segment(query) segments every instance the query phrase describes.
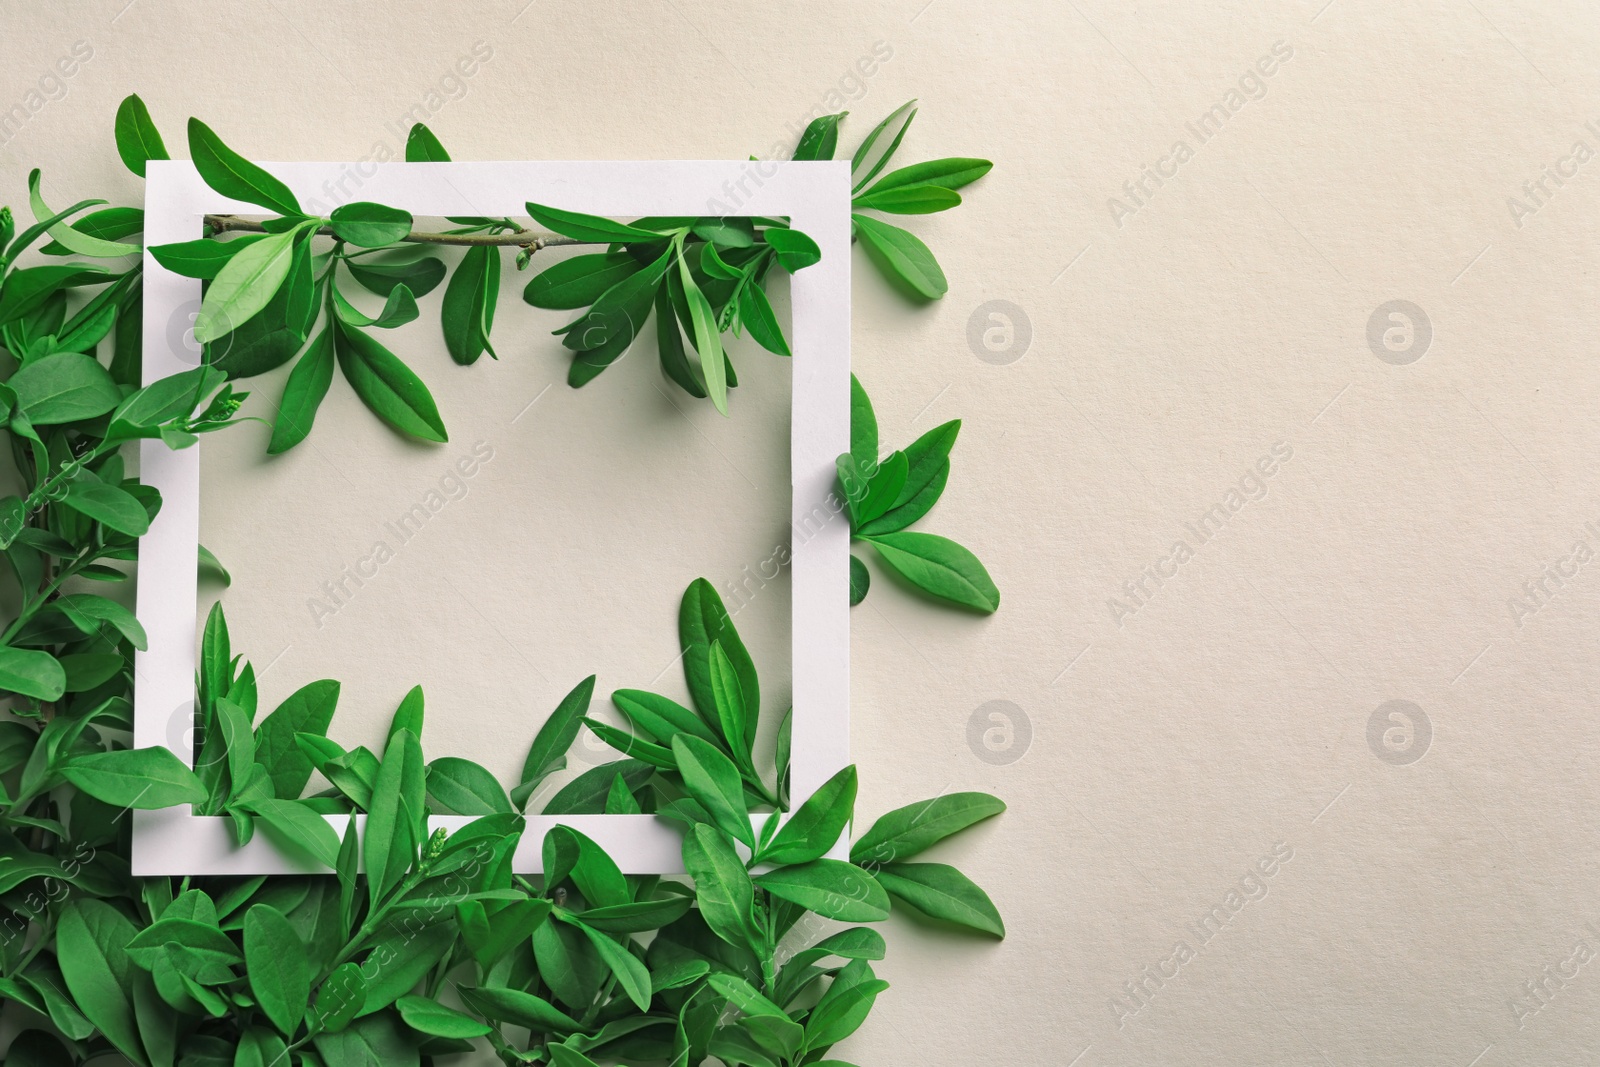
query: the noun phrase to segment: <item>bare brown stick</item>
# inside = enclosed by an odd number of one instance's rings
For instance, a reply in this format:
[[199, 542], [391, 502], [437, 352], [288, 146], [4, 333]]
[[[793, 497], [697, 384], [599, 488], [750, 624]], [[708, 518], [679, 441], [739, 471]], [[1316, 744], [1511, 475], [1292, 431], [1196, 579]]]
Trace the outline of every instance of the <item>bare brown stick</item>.
[[[469, 247], [480, 246], [520, 247], [535, 252], [545, 247], [605, 243], [585, 241], [563, 236], [523, 229], [500, 234], [464, 234], [413, 232], [401, 239], [405, 242]], [[245, 232], [266, 232], [263, 223], [229, 215], [208, 215], [204, 217], [205, 225], [215, 234], [232, 231]], [[332, 228], [323, 227], [316, 232], [322, 235], [334, 236]]]

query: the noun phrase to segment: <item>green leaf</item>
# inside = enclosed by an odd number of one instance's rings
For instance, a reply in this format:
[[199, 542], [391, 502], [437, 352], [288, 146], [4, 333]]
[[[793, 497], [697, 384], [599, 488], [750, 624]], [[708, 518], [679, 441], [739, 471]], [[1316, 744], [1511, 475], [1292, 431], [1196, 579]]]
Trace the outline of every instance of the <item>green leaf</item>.
[[[90, 212], [70, 224], [72, 229], [86, 236], [112, 241], [141, 233], [144, 227], [144, 213], [141, 208], [114, 206], [109, 206]], [[57, 241], [52, 241], [40, 249], [42, 254], [63, 256], [71, 254], [71, 250]]]
[[64, 612], [87, 633], [92, 634], [98, 630], [98, 623], [106, 622], [137, 649], [143, 650], [148, 647], [146, 632], [131, 611], [120, 603], [98, 595], [78, 593], [59, 596], [54, 605]]
[[864, 563], [853, 553], [850, 557], [849, 572], [850, 606], [854, 607], [864, 600], [870, 588], [870, 575]]
[[705, 808], [720, 829], [753, 850], [755, 845], [740, 772], [724, 754], [706, 741], [680, 732], [671, 739], [672, 753], [686, 789]]
[[757, 951], [762, 938], [756, 933], [753, 915], [754, 888], [746, 868], [720, 831], [706, 824], [697, 824], [685, 834], [683, 845], [684, 868], [693, 880], [702, 918], [717, 936], [732, 945]]
[[6, 383], [16, 393], [19, 406], [34, 426], [59, 424], [93, 418], [111, 411], [122, 401], [122, 395], [114, 380], [101, 364], [90, 356], [75, 352], [59, 352], [28, 361], [17, 370]]
[[419, 122], [413, 125], [408, 135], [405, 148], [405, 161], [410, 162], [450, 162], [450, 157], [437, 138], [428, 127]]
[[114, 133], [118, 154], [127, 168], [139, 177], [145, 178], [148, 160], [165, 160], [170, 158], [162, 139], [142, 99], [135, 93], [122, 100], [116, 115]]
[[849, 112], [841, 112], [815, 118], [803, 133], [792, 156], [795, 161], [824, 161], [833, 159], [837, 144], [840, 124]]
[[[49, 225], [46, 231], [54, 240], [72, 252], [82, 255], [100, 258], [116, 258], [126, 255], [136, 254], [141, 250], [138, 245], [106, 240], [88, 235], [70, 226], [63, 220]], [[31, 208], [36, 220], [42, 223], [59, 216], [45, 204], [40, 191], [41, 171], [35, 167], [30, 173], [28, 181]]]
[[198, 572], [201, 578], [208, 576], [214, 577], [226, 587], [231, 585], [231, 575], [227, 569], [215, 555], [203, 544], [198, 546]]
[[873, 209], [896, 214], [930, 214], [950, 209], [960, 205], [963, 198], [953, 190], [940, 185], [926, 183], [889, 189], [880, 189], [859, 195], [853, 200], [852, 207]]
[[[396, 1014], [387, 1012], [361, 1018], [340, 1032], [318, 1034], [313, 1040], [322, 1064], [356, 1067], [418, 1067], [421, 1058], [415, 1040], [403, 1030], [402, 1024]], [[280, 1063], [268, 1067], [285, 1067]]]
[[909, 472], [909, 462], [904, 453], [897, 451], [888, 456], [867, 475], [867, 471], [855, 466], [854, 456], [843, 453], [837, 460], [839, 478], [849, 502], [853, 528], [859, 532], [860, 527], [883, 514], [895, 503], [906, 483]]
[[442, 814], [477, 816], [515, 811], [503, 788], [490, 772], [472, 761], [454, 757], [442, 757], [429, 764], [426, 781], [428, 794], [433, 806]]
[[719, 328], [711, 304], [694, 280], [687, 259], [680, 254], [678, 260], [680, 278], [691, 319], [695, 347], [698, 355], [701, 376], [705, 383], [708, 395], [719, 412], [728, 415], [727, 394], [728, 384]]
[[402, 1019], [413, 1029], [428, 1035], [447, 1038], [466, 1039], [481, 1036], [491, 1032], [492, 1028], [480, 1020], [420, 996], [409, 995], [399, 998], [396, 1005]]
[[789, 1019], [788, 1014], [743, 979], [735, 975], [715, 972], [708, 977], [707, 984], [746, 1015]]
[[310, 433], [317, 411], [331, 384], [335, 365], [334, 327], [330, 324], [320, 331], [290, 373], [267, 450], [269, 454], [281, 454], [300, 442]]
[[142, 503], [130, 493], [116, 486], [90, 481], [75, 481], [67, 483], [61, 503], [67, 507], [101, 523], [110, 528], [135, 537], [141, 536], [149, 530], [149, 515]]
[[544, 805], [543, 813], [549, 815], [582, 814], [601, 813], [615, 776], [621, 773], [631, 790], [638, 790], [654, 772], [654, 767], [640, 760], [625, 759], [590, 768], [569, 782]]
[[565, 767], [565, 755], [578, 735], [593, 695], [595, 676], [591, 675], [582, 681], [564, 697], [553, 713], [541, 726], [530, 748], [521, 773], [521, 783], [512, 797], [520, 805], [524, 805], [532, 790], [551, 773]]
[[432, 396], [418, 377], [400, 360], [374, 339], [356, 328], [340, 325], [335, 332], [335, 348], [340, 366], [356, 393], [374, 413], [396, 430], [428, 441], [445, 442], [448, 436]]
[[856, 376], [851, 375], [851, 455], [858, 469], [869, 470], [877, 463], [879, 452], [879, 440], [878, 425], [870, 398]]
[[949, 454], [960, 428], [960, 420], [953, 420], [925, 433], [905, 451], [908, 461], [908, 477], [891, 509], [861, 527], [858, 532], [865, 536], [896, 532], [910, 525], [928, 512], [941, 496], [949, 475]]
[[399, 242], [409, 235], [413, 222], [412, 215], [404, 210], [370, 202], [353, 202], [336, 207], [328, 218], [335, 236], [349, 243], [363, 247], [382, 247]]
[[532, 994], [509, 988], [461, 988], [457, 991], [466, 1005], [486, 1018], [513, 1025], [526, 1027], [536, 1032], [574, 1033], [584, 1029], [579, 1023], [547, 1001]]
[[684, 650], [684, 669], [689, 690], [695, 704], [704, 716], [715, 722], [716, 704], [712, 688], [709, 649], [713, 642], [718, 642], [737, 675], [745, 709], [747, 739], [755, 736], [760, 700], [760, 685], [753, 661], [741, 639], [721, 598], [706, 579], [698, 578], [686, 589], [680, 605], [679, 620], [680, 647]]
[[78, 1008], [112, 1044], [137, 1064], [146, 1064], [131, 997], [133, 969], [125, 950], [137, 931], [131, 922], [108, 903], [94, 899], [74, 899], [63, 907], [56, 929], [56, 953], [66, 985]]
[[856, 235], [881, 273], [888, 279], [916, 297], [930, 300], [940, 298], [948, 289], [948, 282], [932, 253], [922, 241], [908, 231], [865, 215], [853, 214]]
[[294, 799], [258, 799], [246, 805], [246, 810], [260, 818], [271, 836], [303, 852], [330, 869], [337, 868], [340, 841], [338, 835], [322, 815], [310, 808], [305, 802]]
[[345, 267], [358, 283], [377, 295], [388, 298], [397, 286], [403, 285], [417, 298], [421, 298], [434, 289], [445, 278], [447, 271], [443, 261], [433, 256], [414, 258], [404, 253], [377, 259], [344, 260]]
[[766, 294], [758, 284], [750, 282], [739, 289], [739, 305], [741, 321], [753, 339], [764, 348], [774, 354], [787, 357], [791, 353]]
[[475, 246], [468, 249], [446, 288], [441, 314], [441, 320], [447, 349], [455, 362], [464, 366], [474, 363], [486, 349], [493, 353], [489, 340], [499, 292], [501, 264], [499, 249], [489, 246]]
[[46, 702], [58, 700], [65, 692], [66, 676], [61, 663], [48, 652], [0, 645], [0, 688]]
[[574, 212], [529, 202], [526, 206], [529, 215], [540, 224], [557, 233], [577, 240], [604, 243], [646, 241], [659, 241], [661, 234], [621, 223], [603, 217]]
[[790, 274], [821, 261], [821, 252], [814, 240], [805, 234], [793, 229], [772, 227], [762, 231], [766, 241], [775, 251], [779, 262]]
[[983, 820], [1003, 812], [1007, 806], [996, 797], [980, 792], [962, 792], [939, 796], [931, 800], [898, 808], [883, 815], [851, 848], [851, 860], [857, 863], [887, 863], [906, 859], [923, 851], [947, 837]]
[[786, 820], [768, 846], [761, 851], [760, 860], [777, 864], [800, 864], [821, 858], [837, 842], [852, 817], [857, 790], [857, 774], [854, 765], [846, 767], [831, 777]]
[[359, 1013], [365, 1002], [367, 984], [359, 964], [348, 962], [339, 966], [321, 983], [309, 1018], [327, 1032], [336, 1033], [344, 1029]]
[[301, 208], [293, 193], [279, 180], [227, 147], [213, 131], [197, 118], [190, 118], [188, 129], [190, 151], [196, 168], [207, 185], [226, 196], [262, 206], [281, 215], [290, 216], [301, 214]]
[[863, 961], [854, 961], [843, 969], [817, 1004], [808, 1015], [805, 1026], [808, 1047], [815, 1049], [828, 1047], [855, 1032], [870, 1012], [877, 995], [889, 987], [887, 982], [873, 978], [870, 967]]
[[192, 415], [200, 403], [225, 381], [225, 374], [213, 368], [202, 366], [161, 379], [128, 395], [113, 411], [106, 439], [113, 441], [158, 436], [157, 427]]
[[625, 251], [579, 255], [556, 263], [534, 276], [525, 287], [523, 297], [530, 306], [555, 310], [570, 310], [589, 306], [611, 287], [637, 273], [643, 266], [634, 256]]
[[52, 264], [15, 270], [5, 276], [4, 285], [0, 290], [0, 323], [11, 323], [29, 314], [39, 308], [56, 293], [64, 289], [105, 283], [115, 280], [116, 276], [99, 266], [73, 263], [69, 264]]
[[993, 903], [984, 891], [953, 867], [934, 863], [896, 864], [876, 868], [874, 874], [876, 879], [890, 894], [926, 915], [1002, 939], [1005, 935], [1003, 922]]
[[[852, 177], [855, 189], [859, 189], [870, 181], [880, 172], [897, 150], [917, 113], [917, 101], [914, 99], [900, 106], [875, 127], [862, 142], [852, 157]], [[874, 156], [873, 150], [881, 138], [892, 126], [895, 132], [885, 148]]]
[[226, 241], [209, 238], [151, 246], [148, 250], [155, 260], [164, 268], [185, 277], [206, 280], [214, 279], [223, 267], [243, 249], [275, 235], [257, 234], [245, 234]]
[[194, 323], [194, 338], [201, 343], [212, 342], [236, 330], [267, 306], [289, 275], [298, 234], [294, 231], [270, 235], [243, 247], [221, 268], [207, 289]]
[[342, 322], [351, 326], [387, 329], [398, 327], [417, 319], [419, 312], [415, 298], [408, 288], [403, 285], [396, 285], [389, 293], [384, 306], [376, 316], [370, 316], [356, 308], [335, 286], [329, 289], [334, 310]]
[[302, 1020], [310, 996], [312, 980], [305, 946], [285, 916], [270, 905], [256, 903], [246, 914], [243, 927], [243, 942], [248, 980], [257, 1004], [282, 1034], [293, 1036]]
[[709, 651], [709, 675], [714, 707], [721, 732], [731, 750], [747, 764], [755, 730], [748, 704], [742, 691], [739, 676], [720, 641], [713, 641]]
[[988, 573], [975, 555], [957, 543], [941, 536], [914, 532], [897, 532], [862, 538], [875, 546], [887, 565], [918, 587], [935, 596], [986, 613], [993, 613], [999, 607], [1000, 595]]
[[325, 735], [333, 716], [340, 692], [340, 682], [329, 679], [310, 683], [293, 693], [263, 720], [255, 732], [257, 759], [269, 772], [277, 798], [297, 798], [305, 788], [313, 769], [312, 763], [294, 740], [297, 733]]
[[412, 863], [421, 842], [414, 834], [414, 820], [424, 812], [425, 773], [420, 745], [415, 735], [403, 728], [390, 739], [378, 771], [363, 838], [363, 857], [368, 878], [369, 901], [374, 908], [385, 894], [402, 880]]
[[881, 921], [889, 916], [889, 901], [883, 887], [861, 868], [841, 861], [818, 859], [807, 863], [785, 867], [758, 877], [755, 883], [772, 895], [799, 905], [824, 917], [846, 922]]
[[649, 973], [644, 964], [625, 947], [610, 936], [587, 926], [580, 922], [575, 923], [589, 939], [628, 997], [640, 1011], [648, 1011], [651, 999], [652, 991]]
[[116, 806], [148, 810], [204, 802], [208, 794], [200, 779], [169, 750], [161, 747], [142, 748], [90, 753], [73, 757], [62, 767], [62, 774], [71, 784], [99, 800]]
[[713, 744], [717, 744], [719, 735], [696, 714], [667, 697], [641, 690], [617, 690], [612, 695], [612, 702], [635, 729], [664, 745], [671, 745], [674, 735], [683, 732]]
[[916, 164], [898, 169], [885, 176], [869, 189], [863, 198], [891, 190], [901, 190], [919, 186], [932, 186], [955, 190], [981, 178], [994, 167], [991, 161], [973, 158], [951, 157]]

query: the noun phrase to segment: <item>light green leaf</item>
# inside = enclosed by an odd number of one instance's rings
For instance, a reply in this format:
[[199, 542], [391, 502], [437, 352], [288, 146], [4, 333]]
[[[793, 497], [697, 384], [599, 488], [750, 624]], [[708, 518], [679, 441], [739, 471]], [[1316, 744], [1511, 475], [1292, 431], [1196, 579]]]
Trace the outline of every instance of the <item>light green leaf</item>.
[[[852, 177], [855, 189], [859, 189], [869, 182], [883, 169], [900, 145], [917, 113], [916, 102], [914, 98], [892, 112], [865, 138], [852, 157]], [[875, 154], [873, 150], [890, 127], [896, 130], [885, 147]]]
[[478, 816], [515, 811], [503, 788], [489, 771], [472, 761], [455, 757], [441, 757], [428, 765], [426, 783], [431, 806], [442, 814]]
[[977, 180], [989, 172], [993, 166], [991, 161], [972, 158], [952, 157], [924, 162], [898, 169], [885, 176], [869, 189], [864, 197], [887, 191], [905, 189], [920, 185], [935, 186], [955, 190]]
[[680, 253], [678, 260], [681, 281], [690, 315], [701, 374], [709, 397], [718, 411], [724, 415], [728, 414], [727, 392], [728, 386], [724, 354], [715, 314], [710, 303], [693, 278], [687, 259]]
[[299, 849], [331, 870], [337, 866], [340, 841], [337, 833], [322, 815], [313, 810], [304, 802], [294, 799], [258, 799], [246, 805], [246, 810], [260, 818], [271, 836]]
[[897, 532], [862, 538], [875, 546], [887, 565], [918, 587], [933, 595], [987, 614], [998, 610], [1000, 594], [982, 563], [966, 548], [944, 537], [916, 532]]
[[766, 242], [776, 251], [779, 262], [790, 274], [821, 261], [821, 252], [814, 240], [802, 232], [787, 228], [769, 227], [762, 232]]
[[[116, 258], [126, 255], [136, 254], [141, 250], [139, 245], [105, 240], [90, 236], [70, 226], [63, 220], [50, 225], [46, 231], [54, 240], [69, 250], [78, 254], [100, 258]], [[30, 206], [37, 222], [45, 222], [58, 215], [44, 203], [40, 189], [41, 171], [36, 168], [31, 171], [28, 179]]]
[[950, 209], [960, 205], [962, 201], [961, 195], [946, 187], [929, 183], [884, 189], [861, 194], [853, 202], [852, 207], [873, 209], [896, 214], [930, 214]]
[[206, 292], [194, 324], [194, 336], [197, 342], [207, 343], [227, 335], [248, 321], [268, 305], [288, 276], [298, 235], [295, 230], [269, 235], [240, 249], [219, 271]]

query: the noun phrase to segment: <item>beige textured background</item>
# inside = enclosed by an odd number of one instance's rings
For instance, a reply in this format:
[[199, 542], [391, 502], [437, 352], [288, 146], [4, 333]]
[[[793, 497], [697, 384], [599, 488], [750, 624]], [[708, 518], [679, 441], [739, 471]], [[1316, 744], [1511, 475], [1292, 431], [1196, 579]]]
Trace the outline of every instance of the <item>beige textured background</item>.
[[[1600, 7], [1572, 1], [969, 4], [954, 0], [752, 6], [666, 0], [619, 6], [570, 3], [192, 5], [116, 0], [101, 5], [9, 5], [0, 45], [0, 106], [19, 101], [78, 39], [94, 56], [0, 148], [6, 196], [17, 203], [29, 165], [42, 165], [55, 198], [139, 195], [110, 148], [110, 117], [125, 92], [142, 92], [173, 144], [191, 112], [255, 158], [343, 159], [398, 148], [405, 110], [420, 105], [457, 158], [741, 157], [790, 139], [814, 110], [849, 105], [848, 143], [908, 96], [924, 104], [905, 155], [986, 154], [998, 164], [958, 211], [912, 222], [946, 264], [951, 294], [934, 308], [909, 310], [857, 260], [855, 360], [895, 444], [949, 416], [967, 419], [947, 497], [925, 524], [979, 550], [1005, 595], [988, 621], [926, 608], [884, 582], [853, 615], [854, 737], [866, 815], [946, 789], [992, 789], [1012, 812], [930, 858], [954, 860], [991, 890], [1012, 931], [1004, 945], [927, 935], [896, 918], [882, 974], [895, 985], [843, 1056], [867, 1064], [1511, 1065], [1588, 1063], [1600, 1050], [1600, 943], [1595, 626], [1600, 610], [1600, 516], [1594, 294], [1600, 137]], [[638, 683], [671, 654], [673, 595], [694, 572], [724, 583], [767, 552], [769, 493], [782, 484], [781, 407], [743, 395], [734, 421], [664, 407], [641, 360], [576, 395], [558, 384], [514, 428], [507, 421], [561, 369], [508, 281], [502, 362], [457, 373], [431, 336], [413, 342], [457, 436], [443, 451], [399, 450], [336, 394], [294, 494], [250, 463], [251, 429], [209, 455], [209, 490], [245, 498], [207, 511], [205, 535], [241, 574], [228, 602], [258, 665], [293, 644], [267, 676], [270, 697], [328, 669], [346, 680], [347, 730], [373, 729], [408, 683], [425, 679], [434, 695], [427, 743], [514, 765], [538, 716], [583, 672], [601, 669], [603, 688]], [[477, 436], [503, 447], [440, 528], [317, 636], [300, 601]], [[1119, 624], [1107, 604], [1187, 534], [1276, 445], [1292, 454], [1225, 526]], [[618, 491], [655, 485], [636, 463], [665, 471], [693, 464], [733, 502], [727, 516], [679, 515], [715, 537], [679, 537], [662, 493], [625, 512]], [[1368, 318], [1395, 298], [1424, 309], [1432, 341], [1413, 363], [1368, 343]], [[997, 352], [969, 344], [969, 318], [988, 300], [1012, 301], [1031, 324], [1031, 342]], [[741, 618], [781, 692], [783, 593], [774, 589]], [[514, 459], [565, 443], [594, 497]], [[455, 99], [427, 98], [478, 39], [494, 51]], [[1134, 203], [1123, 189], [1182, 139], [1193, 152]], [[970, 718], [1004, 742], [989, 701], [1010, 701], [1011, 749], [968, 743]], [[514, 532], [564, 529], [570, 556], [506, 546]], [[1389, 700], [1412, 701], [1428, 724], [1383, 720], [1369, 745], [1369, 718]], [[1185, 127], [1217, 102], [1239, 106], [1205, 143]], [[847, 76], [878, 41], [893, 53], [869, 79]], [[1237, 909], [1208, 942], [1192, 926], [1216, 907]], [[1532, 198], [1522, 188], [1556, 166], [1578, 173]], [[1510, 606], [1550, 566], [1536, 612]], [[1245, 877], [1277, 848], [1270, 878]]]

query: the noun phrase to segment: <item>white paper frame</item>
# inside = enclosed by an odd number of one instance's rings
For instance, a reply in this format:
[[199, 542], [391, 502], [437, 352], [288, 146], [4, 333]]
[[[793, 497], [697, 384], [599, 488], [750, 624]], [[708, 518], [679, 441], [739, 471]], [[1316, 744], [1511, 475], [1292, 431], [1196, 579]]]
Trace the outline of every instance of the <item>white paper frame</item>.
[[[848, 524], [831, 509], [836, 457], [850, 449], [850, 164], [846, 162], [634, 162], [295, 163], [266, 165], [310, 207], [357, 174], [360, 198], [400, 207], [420, 216], [467, 215], [525, 217], [527, 200], [606, 217], [729, 215], [787, 216], [821, 248], [821, 261], [792, 277], [792, 641], [793, 701], [791, 791], [795, 808], [848, 762], [849, 705]], [[148, 650], [136, 654], [134, 745], [175, 747], [186, 762], [194, 755], [172, 741], [173, 709], [192, 704], [197, 642], [197, 565], [200, 507], [200, 447], [174, 452], [158, 441], [144, 441], [140, 453], [142, 480], [160, 490], [164, 504], [141, 543], [136, 611], [148, 634]], [[318, 873], [323, 869], [279, 850], [260, 832], [244, 848], [234, 846], [223, 817], [199, 817], [188, 807], [133, 812], [132, 871], [136, 876]], [[558, 822], [574, 827], [600, 844], [627, 873], [682, 874], [681, 833], [666, 820], [644, 815], [531, 816], [514, 859], [517, 872], [538, 873], [543, 834]], [[145, 232], [146, 246], [196, 239], [206, 213], [262, 214], [261, 208], [224, 197], [207, 187], [189, 161], [151, 161], [147, 170]], [[144, 256], [143, 372], [145, 384], [192, 367], [169, 339], [168, 324], [178, 309], [200, 298], [200, 283], [163, 269], [147, 252]], [[458, 828], [470, 818], [434, 816], [430, 827]], [[327, 816], [341, 835], [350, 816]]]

